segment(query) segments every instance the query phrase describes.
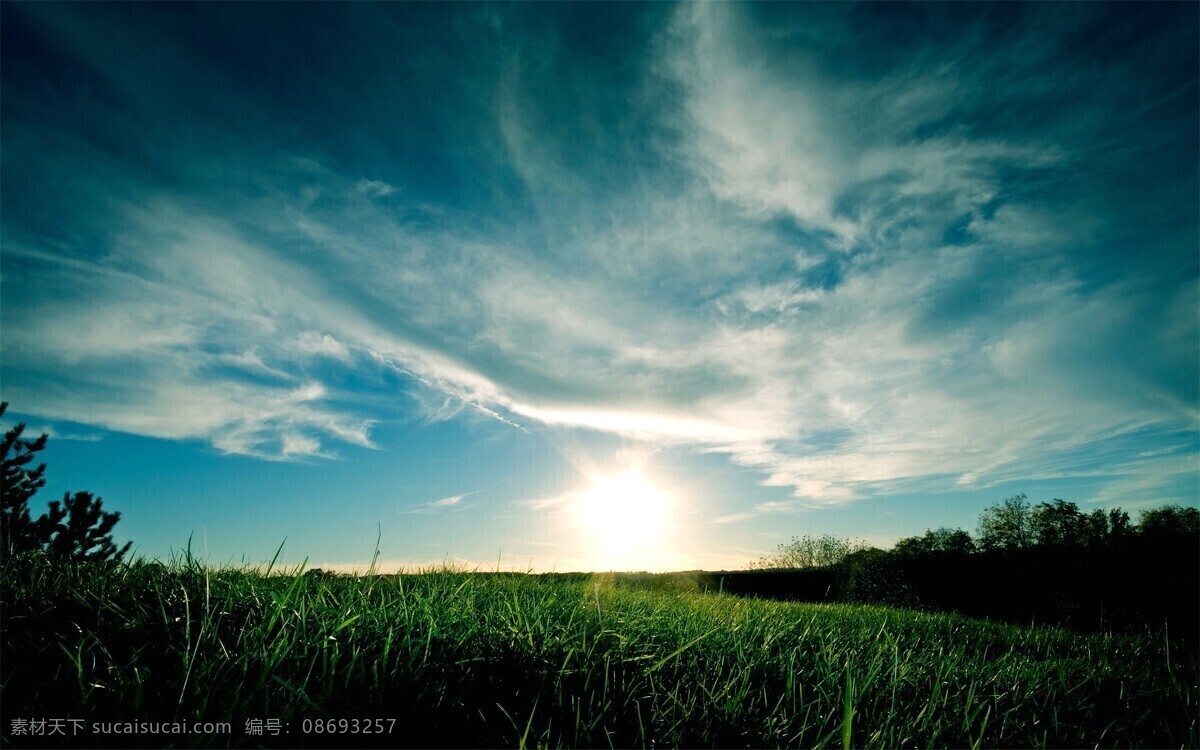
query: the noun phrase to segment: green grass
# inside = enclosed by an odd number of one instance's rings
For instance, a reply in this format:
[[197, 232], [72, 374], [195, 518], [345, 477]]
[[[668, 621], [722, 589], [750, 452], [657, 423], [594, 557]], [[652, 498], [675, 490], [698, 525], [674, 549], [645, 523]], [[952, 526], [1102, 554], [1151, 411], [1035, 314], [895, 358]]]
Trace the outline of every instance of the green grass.
[[[291, 731], [278, 745], [524, 746], [1107, 747], [1197, 747], [1197, 658], [1162, 639], [1089, 636], [870, 606], [796, 604], [625, 588], [601, 577], [571, 581], [447, 571], [362, 579], [306, 577], [204, 568], [192, 562], [101, 567], [50, 564], [40, 559], [14, 559], [2, 568], [2, 664], [5, 745], [24, 742], [10, 733], [12, 717], [66, 717], [97, 721], [230, 721], [231, 736], [123, 736], [114, 745], [270, 744], [273, 740], [244, 734], [246, 718], [280, 718]], [[382, 737], [301, 735], [303, 718], [397, 718], [393, 733]], [[86, 736], [76, 744], [93, 745], [105, 739]]]

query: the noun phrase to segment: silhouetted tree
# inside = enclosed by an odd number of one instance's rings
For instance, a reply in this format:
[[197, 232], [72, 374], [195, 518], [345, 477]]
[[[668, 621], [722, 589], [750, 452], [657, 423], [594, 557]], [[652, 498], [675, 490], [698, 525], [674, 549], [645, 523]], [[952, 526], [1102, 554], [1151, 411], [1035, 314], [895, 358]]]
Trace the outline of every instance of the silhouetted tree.
[[[45, 433], [35, 440], [21, 438], [26, 426], [19, 423], [5, 433], [3, 441], [0, 445], [0, 463], [2, 467], [0, 491], [0, 541], [3, 554], [40, 549], [47, 539], [45, 535], [45, 524], [31, 520], [28, 505], [29, 500], [45, 483], [44, 473], [47, 466], [43, 463], [34, 468], [29, 467], [38, 452], [45, 448], [48, 437]], [[4, 414], [8, 406], [7, 402], [0, 402], [0, 417]]]
[[1118, 507], [1107, 510], [1097, 509], [1087, 514], [1080, 514], [1078, 522], [1079, 527], [1078, 538], [1079, 544], [1092, 549], [1122, 546], [1134, 533], [1128, 513]]
[[1079, 513], [1078, 505], [1056, 498], [1050, 503], [1043, 502], [1033, 506], [1028, 515], [1029, 532], [1034, 544], [1046, 546], [1077, 546], [1084, 535], [1085, 516]]
[[119, 561], [131, 546], [133, 542], [128, 542], [119, 549], [112, 540], [111, 531], [120, 518], [120, 512], [103, 512], [101, 499], [88, 492], [76, 492], [73, 497], [70, 493], [65, 494], [61, 505], [56, 501], [51, 502], [48, 519], [54, 530], [47, 550], [53, 555], [79, 560], [94, 561]]
[[1134, 534], [1134, 529], [1131, 523], [1129, 514], [1119, 507], [1108, 510], [1108, 535], [1110, 543], [1118, 544], [1130, 537]]
[[894, 552], [900, 555], [913, 557], [928, 554], [932, 551], [930, 537], [931, 532], [927, 530], [923, 536], [915, 536], [903, 538], [896, 542], [893, 548]]
[[1006, 499], [984, 510], [979, 521], [978, 534], [980, 546], [984, 549], [1022, 549], [1028, 546], [1030, 541], [1029, 524], [1030, 506], [1024, 493]]
[[965, 530], [942, 527], [933, 532], [933, 550], [937, 552], [963, 554], [971, 553], [976, 551], [976, 544], [969, 534]]
[[1141, 535], [1150, 537], [1159, 536], [1194, 535], [1200, 534], [1200, 509], [1194, 508], [1184, 508], [1178, 505], [1167, 505], [1162, 507], [1141, 512], [1138, 526], [1138, 530]]
[[968, 554], [975, 551], [975, 543], [967, 532], [960, 529], [953, 529], [942, 527], [936, 530], [926, 530], [924, 535], [905, 538], [898, 541], [893, 549], [896, 553], [907, 556], [915, 556], [939, 553]]
[[827, 567], [839, 564], [849, 555], [857, 551], [866, 549], [870, 546], [860, 540], [845, 539], [826, 534], [821, 535], [807, 535], [793, 538], [791, 542], [779, 545], [776, 551], [754, 563], [751, 567], [766, 568], [814, 568]]
[[1103, 509], [1095, 509], [1091, 513], [1081, 514], [1079, 524], [1079, 543], [1090, 548], [1099, 548], [1107, 545], [1110, 541], [1109, 522], [1108, 514]]
[[[0, 462], [2, 466], [2, 553], [6, 555], [18, 552], [43, 551], [65, 558], [95, 561], [119, 561], [131, 546], [131, 541], [119, 549], [112, 540], [111, 531], [120, 518], [120, 512], [103, 512], [101, 500], [89, 492], [66, 493], [62, 502], [52, 501], [47, 512], [32, 521], [28, 506], [29, 501], [45, 483], [45, 464], [29, 469], [35, 453], [45, 449], [48, 436], [44, 434], [32, 441], [21, 438], [26, 425], [21, 422], [6, 432], [0, 447]], [[7, 410], [8, 402], [0, 402], [0, 417]]]

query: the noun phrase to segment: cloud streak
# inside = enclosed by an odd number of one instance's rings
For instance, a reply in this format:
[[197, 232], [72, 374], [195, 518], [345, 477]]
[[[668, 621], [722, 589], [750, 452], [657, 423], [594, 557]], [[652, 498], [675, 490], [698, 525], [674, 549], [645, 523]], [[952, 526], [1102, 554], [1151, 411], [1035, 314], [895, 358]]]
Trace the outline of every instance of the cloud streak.
[[[145, 167], [112, 184], [107, 165], [127, 163], [88, 136], [111, 112], [52, 130], [61, 154], [47, 171], [72, 175], [76, 202], [91, 190], [104, 196], [64, 237], [47, 233], [22, 198], [4, 229], [4, 391], [27, 412], [156, 437], [205, 440], [222, 452], [285, 460], [334, 457], [343, 446], [370, 448], [381, 403], [437, 420], [474, 414], [525, 429], [581, 429], [723, 454], [794, 496], [716, 517], [719, 524], [899, 490], [942, 491], [1087, 472], [1140, 492], [1177, 491], [1194, 455], [1199, 406], [1195, 175], [1169, 173], [1157, 151], [1175, 148], [1185, 162], [1195, 153], [1195, 79], [1176, 81], [1174, 91], [1143, 92], [1132, 82], [1101, 95], [1116, 71], [1136, 82], [1161, 71], [1131, 54], [1107, 60], [1063, 30], [1105, 22], [1108, 9], [1031, 9], [1033, 17], [1002, 31], [985, 11], [913, 10], [928, 42], [850, 65], [845, 50], [887, 46], [870, 10], [687, 4], [650, 14], [628, 65], [602, 75], [585, 54], [621, 56], [615, 38], [588, 52], [572, 46], [567, 19], [548, 36], [515, 12], [504, 35], [471, 10], [457, 9], [477, 50], [445, 96], [488, 105], [418, 112], [394, 141], [363, 124], [390, 114], [373, 99], [335, 123], [349, 141], [376, 143], [381, 161], [373, 170], [314, 134], [281, 150], [222, 120], [181, 153], [150, 149]], [[173, 100], [169, 78], [141, 81], [85, 44], [69, 51], [128, 100]], [[277, 121], [298, 104], [266, 100], [232, 86], [220, 98], [243, 103], [251, 121]], [[19, 106], [6, 115], [6, 139], [37, 140], [38, 116]], [[1178, 58], [1194, 57], [1165, 18], [1147, 30]], [[448, 129], [457, 139], [424, 161], [404, 149]], [[92, 10], [21, 9], [69, 28]], [[248, 142], [244, 156], [206, 159], [226, 137]], [[1077, 60], [1075, 78], [1048, 71], [1056, 50]], [[387, 81], [364, 72], [347, 84], [351, 98]], [[1080, 467], [1079, 452], [1103, 449], [1105, 465]], [[152, 145], [181, 124], [151, 121]], [[1122, 180], [1145, 187], [1145, 201], [1118, 190]], [[457, 507], [464, 494], [434, 502], [427, 510]], [[7, 173], [33, 169], [18, 159]]]
[[416, 507], [401, 511], [402, 514], [409, 514], [432, 513], [447, 510], [461, 510], [466, 507], [461, 504], [463, 499], [471, 495], [478, 494], [479, 490], [450, 496], [422, 504]]

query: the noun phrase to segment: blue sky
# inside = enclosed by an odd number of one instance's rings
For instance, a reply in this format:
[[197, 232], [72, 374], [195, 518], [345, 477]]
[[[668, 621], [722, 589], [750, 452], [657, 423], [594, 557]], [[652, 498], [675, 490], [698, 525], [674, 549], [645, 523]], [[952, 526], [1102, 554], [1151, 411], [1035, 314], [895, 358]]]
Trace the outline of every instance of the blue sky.
[[[885, 544], [942, 524], [972, 529], [982, 508], [1016, 492], [1097, 507], [1200, 503], [1199, 7], [1194, 4], [237, 4], [3, 4], [0, 394], [31, 430], [51, 433], [46, 501], [67, 489], [93, 489], [124, 516], [117, 529], [150, 557], [193, 543], [215, 563], [268, 560], [284, 540], [284, 560], [347, 569], [367, 564], [377, 543], [386, 567], [444, 562], [544, 569], [740, 567], [800, 533], [831, 533]], [[616, 520], [654, 533], [622, 535], [584, 506], [610, 502], [644, 508]], [[624, 499], [594, 489], [629, 475]]]

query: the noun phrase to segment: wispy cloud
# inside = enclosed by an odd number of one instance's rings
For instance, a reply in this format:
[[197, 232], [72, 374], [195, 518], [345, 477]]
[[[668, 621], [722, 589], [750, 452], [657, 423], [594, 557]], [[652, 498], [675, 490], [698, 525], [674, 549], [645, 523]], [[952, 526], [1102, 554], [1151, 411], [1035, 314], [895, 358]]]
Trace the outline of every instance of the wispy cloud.
[[[1152, 58], [1108, 62], [1082, 49], [1077, 77], [1066, 82], [1048, 72], [1053, 51], [1066, 45], [1057, 8], [1030, 9], [1060, 23], [1025, 22], [1001, 29], [933, 7], [914, 10], [923, 25], [914, 48], [894, 51], [850, 8], [689, 4], [655, 10], [620, 71], [593, 64], [561, 38], [497, 38], [495, 27], [459, 8], [479, 64], [441, 88], [458, 105], [422, 113], [398, 141], [362, 123], [391, 116], [384, 97], [345, 93], [379, 109], [340, 117], [335, 106], [320, 109], [348, 142], [372, 144], [371, 159], [356, 160], [316, 138], [289, 144], [289, 155], [222, 120], [211, 130], [248, 145], [236, 159], [203, 142], [187, 155], [154, 150], [180, 123], [154, 123], [143, 169], [118, 169], [83, 131], [106, 120], [60, 128], [44, 170], [90, 210], [62, 237], [32, 219], [4, 223], [5, 394], [30, 413], [164, 438], [206, 440], [222, 451], [286, 460], [335, 456], [341, 446], [370, 447], [379, 403], [393, 399], [433, 420], [475, 415], [526, 430], [572, 428], [723, 453], [794, 496], [714, 518], [718, 524], [903, 489], [937, 491], [1059, 475], [1084, 450], [1103, 445], [1114, 487], [1133, 487], [1194, 449], [1199, 417], [1195, 178], [1171, 172], [1165, 150], [1194, 165], [1194, 78], [1133, 108], [1119, 102], [1144, 96], [1133, 84], [1106, 95], [1112, 81], [1155, 80]], [[139, 79], [96, 44], [72, 52], [130, 101], [174, 100], [164, 81]], [[221, 94], [254, 121], [296, 120], [246, 90]], [[421, 161], [403, 149], [444, 131], [458, 140]], [[16, 122], [5, 137], [46, 138], [38, 129]], [[459, 507], [464, 494], [435, 501], [426, 509]], [[1148, 444], [1172, 449], [1158, 458], [1141, 456]], [[1165, 22], [1149, 39], [1174, 40]], [[1110, 77], [1113, 64], [1145, 72]], [[174, 183], [161, 175], [190, 164]], [[1078, 10], [1102, 21], [1108, 9]]]
[[461, 495], [450, 496], [433, 502], [429, 505], [433, 509], [445, 508], [449, 507], [456, 506], [461, 502], [464, 497], [472, 493], [459, 494]]
[[754, 517], [754, 513], [737, 513], [727, 515], [719, 516], [713, 519], [711, 523], [718, 524], [736, 523], [747, 520]]
[[564, 509], [569, 509], [574, 501], [578, 498], [579, 494], [576, 490], [555, 495], [518, 500], [515, 504], [519, 507], [535, 511], [540, 511], [553, 508]]
[[386, 197], [396, 192], [395, 188], [383, 181], [377, 180], [362, 179], [355, 183], [354, 188], [356, 192], [375, 198], [381, 198]]
[[103, 440], [103, 434], [94, 432], [85, 433], [65, 431], [50, 425], [30, 425], [24, 430], [23, 434], [26, 439], [33, 439], [44, 434], [55, 440], [65, 440], [81, 442], [98, 442]]
[[461, 504], [463, 499], [469, 496], [476, 494], [481, 491], [470, 492], [449, 496], [433, 501], [429, 502], [401, 511], [402, 514], [426, 513], [436, 512], [449, 509], [460, 510], [466, 507]]

